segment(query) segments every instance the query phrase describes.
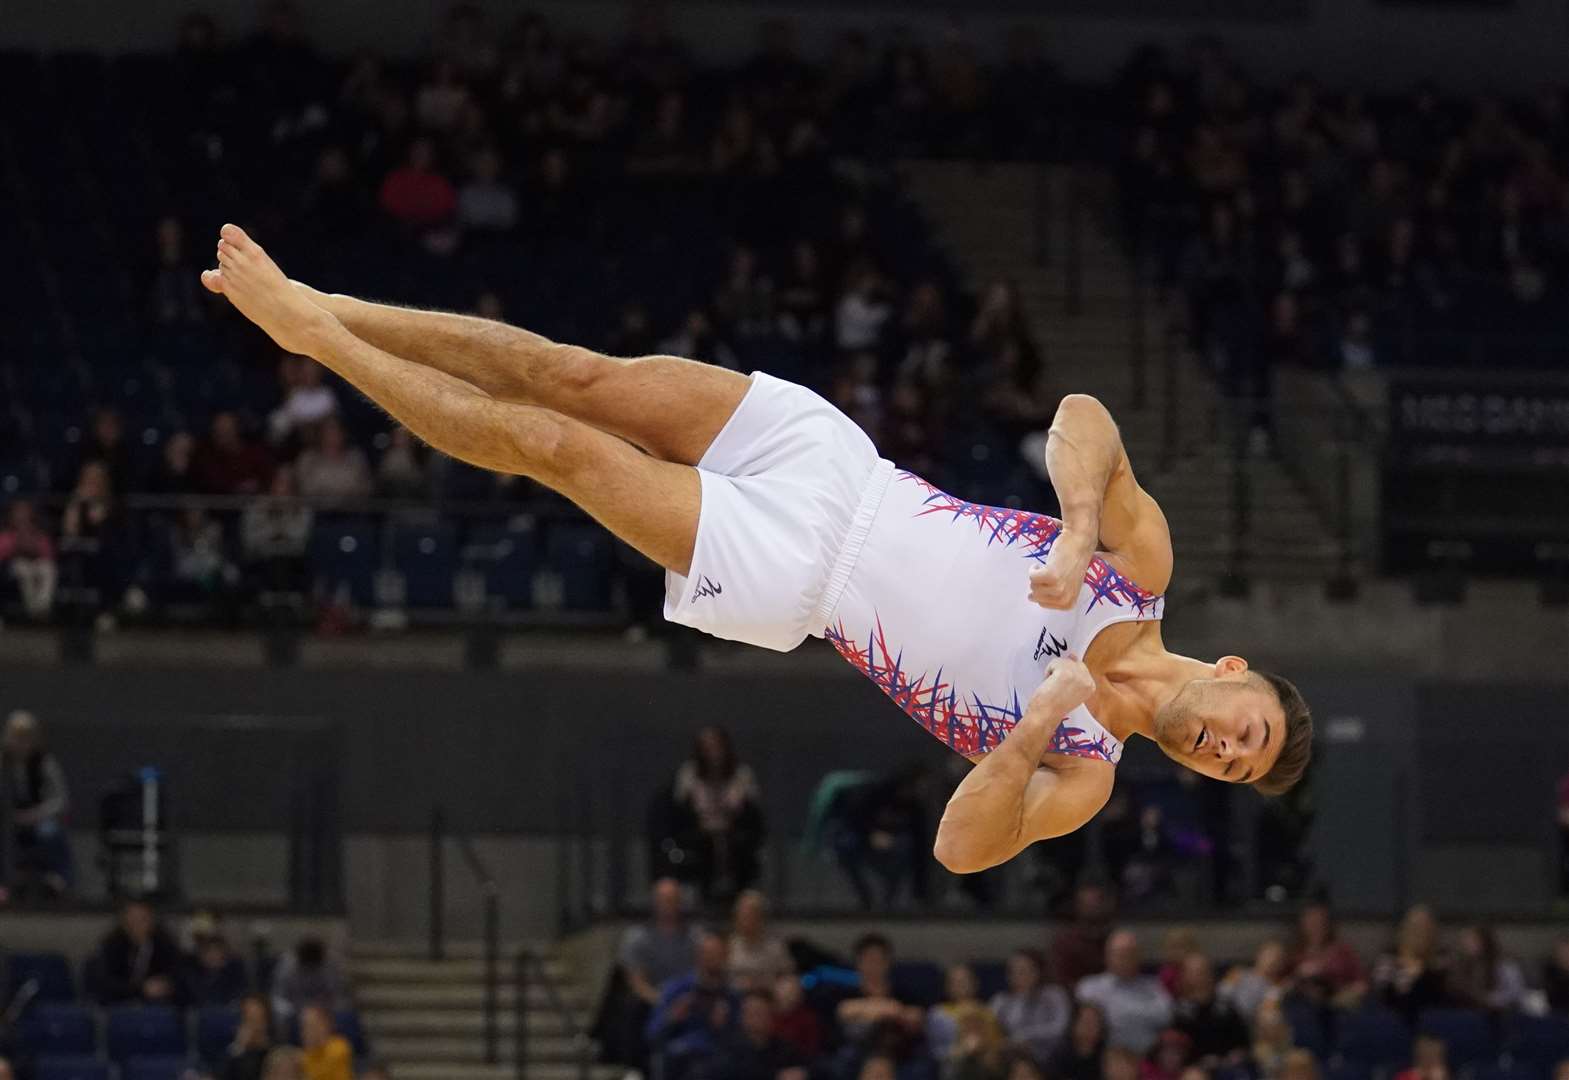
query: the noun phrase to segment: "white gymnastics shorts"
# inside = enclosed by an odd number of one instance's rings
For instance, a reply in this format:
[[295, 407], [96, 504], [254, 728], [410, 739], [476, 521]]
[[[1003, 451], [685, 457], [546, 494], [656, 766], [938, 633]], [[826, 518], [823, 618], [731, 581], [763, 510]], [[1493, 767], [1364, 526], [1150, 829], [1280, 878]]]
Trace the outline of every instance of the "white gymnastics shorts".
[[757, 371], [741, 403], [700, 460], [701, 510], [694, 555], [689, 576], [667, 572], [664, 618], [717, 637], [790, 652], [809, 636], [824, 636], [893, 472], [892, 463], [880, 458], [871, 440], [854, 422], [813, 391]]

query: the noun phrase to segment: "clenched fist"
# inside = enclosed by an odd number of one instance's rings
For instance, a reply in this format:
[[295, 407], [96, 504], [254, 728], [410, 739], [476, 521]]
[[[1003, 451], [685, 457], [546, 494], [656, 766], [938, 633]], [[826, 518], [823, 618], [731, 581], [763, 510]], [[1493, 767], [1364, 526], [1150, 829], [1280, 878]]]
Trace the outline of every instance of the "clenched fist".
[[1030, 599], [1040, 606], [1051, 609], [1068, 609], [1074, 605], [1088, 567], [1095, 554], [1094, 540], [1085, 541], [1065, 530], [1056, 538], [1044, 563], [1030, 572]]
[[1070, 654], [1054, 660], [1047, 666], [1045, 678], [1031, 697], [1031, 706], [1037, 705], [1048, 710], [1053, 716], [1060, 716], [1083, 704], [1093, 693], [1096, 687], [1094, 679], [1086, 665], [1077, 657]]

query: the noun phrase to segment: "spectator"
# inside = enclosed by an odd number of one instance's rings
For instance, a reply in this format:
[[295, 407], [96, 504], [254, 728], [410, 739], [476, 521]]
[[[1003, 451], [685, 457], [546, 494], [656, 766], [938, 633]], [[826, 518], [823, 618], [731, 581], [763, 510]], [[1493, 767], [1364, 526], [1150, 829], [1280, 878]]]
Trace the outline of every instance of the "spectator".
[[863, 1050], [886, 1039], [905, 1048], [918, 1037], [924, 1026], [924, 1015], [921, 1009], [902, 1001], [896, 994], [891, 982], [892, 946], [886, 938], [876, 934], [865, 934], [855, 943], [854, 953], [858, 982], [856, 995], [839, 1002], [835, 1016], [848, 1043]]
[[851, 278], [850, 286], [838, 302], [835, 315], [835, 343], [842, 353], [877, 352], [881, 348], [886, 325], [892, 313], [892, 308], [887, 298], [887, 287], [878, 273], [868, 264], [857, 269]]
[[131, 900], [123, 905], [120, 924], [103, 939], [89, 964], [87, 982], [90, 995], [101, 1005], [111, 1005], [135, 1002], [155, 1004], [178, 1004], [181, 954], [172, 937], [160, 925], [150, 904], [142, 900]]
[[192, 919], [193, 950], [185, 965], [183, 1001], [193, 1007], [237, 1005], [250, 991], [250, 981], [244, 963], [232, 950], [213, 917], [206, 913], [201, 913]]
[[660, 985], [694, 968], [699, 932], [687, 922], [684, 914], [680, 886], [674, 879], [663, 878], [653, 883], [650, 920], [642, 925], [629, 928], [623, 936], [619, 950], [619, 961], [633, 992], [650, 1007], [657, 1001]]
[[732, 929], [728, 943], [728, 970], [731, 983], [739, 992], [768, 991], [783, 977], [793, 974], [791, 959], [782, 941], [767, 930], [767, 903], [761, 893], [752, 888], [739, 893], [733, 908]]
[[470, 231], [486, 231], [503, 232], [511, 230], [516, 225], [518, 214], [518, 202], [516, 192], [501, 180], [502, 164], [498, 151], [493, 147], [485, 147], [474, 156], [471, 168], [471, 179], [458, 191], [457, 220], [460, 227]]
[[1543, 965], [1543, 986], [1550, 1010], [1562, 1016], [1569, 1016], [1569, 937], [1560, 937], [1555, 941], [1552, 952]]
[[[66, 894], [74, 879], [73, 863], [66, 827], [71, 801], [64, 771], [57, 757], [47, 749], [36, 715], [19, 709], [8, 716], [0, 752], [5, 789], [9, 797], [15, 869], [38, 877], [45, 891], [54, 898]], [[19, 882], [1, 883], [15, 890]]]
[[262, 1073], [262, 1080], [309, 1080], [305, 1071], [303, 1051], [293, 1047], [277, 1047], [270, 1051], [265, 1058]]
[[1079, 1000], [1099, 1005], [1105, 1013], [1109, 1045], [1141, 1056], [1153, 1046], [1160, 1031], [1170, 1023], [1172, 1016], [1172, 1001], [1157, 979], [1140, 973], [1140, 957], [1137, 939], [1130, 931], [1122, 930], [1109, 935], [1106, 948], [1106, 969], [1103, 973], [1086, 977], [1077, 986], [1076, 995]]
[[1217, 996], [1213, 966], [1209, 958], [1201, 952], [1191, 952], [1183, 960], [1179, 993], [1173, 1009], [1173, 1025], [1191, 1040], [1191, 1053], [1199, 1064], [1208, 1069], [1240, 1065], [1245, 1058], [1249, 1041], [1247, 1025], [1231, 1004]]
[[928, 1010], [925, 1028], [928, 1047], [938, 1061], [947, 1061], [954, 1057], [961, 1039], [961, 1032], [968, 1028], [972, 1044], [967, 1054], [982, 1053], [999, 1050], [1002, 1042], [1002, 1029], [997, 1017], [979, 996], [979, 984], [973, 969], [966, 964], [954, 964], [947, 969], [945, 981], [946, 1000]]
[[328, 957], [325, 943], [318, 937], [301, 938], [293, 950], [281, 959], [273, 973], [271, 988], [272, 1009], [279, 1023], [288, 1023], [309, 1006], [316, 1005], [333, 1012], [348, 1007], [350, 1003], [346, 980], [336, 964]]
[[775, 327], [775, 293], [772, 279], [760, 269], [756, 252], [745, 246], [738, 246], [732, 254], [728, 276], [718, 290], [713, 305], [716, 317], [728, 334], [741, 341], [769, 336]]
[[431, 79], [421, 87], [415, 98], [415, 114], [422, 128], [436, 132], [448, 132], [456, 127], [470, 99], [468, 89], [461, 83], [455, 62], [441, 58], [434, 66]]
[[159, 220], [156, 229], [156, 261], [150, 284], [150, 308], [152, 319], [157, 324], [171, 326], [201, 322], [204, 318], [203, 294], [199, 286], [197, 272], [185, 251], [183, 226], [177, 218], [170, 216]]
[[200, 488], [194, 464], [196, 444], [194, 437], [186, 431], [179, 431], [172, 434], [165, 440], [158, 465], [154, 468], [148, 482], [148, 491], [152, 494], [170, 496], [197, 494]]
[[1252, 1070], [1259, 1080], [1278, 1080], [1284, 1070], [1287, 1056], [1293, 1048], [1293, 1033], [1278, 1000], [1265, 998], [1254, 1015], [1252, 1049]]
[[1052, 1059], [1062, 1045], [1068, 1031], [1072, 1010], [1070, 999], [1062, 986], [1046, 984], [1043, 958], [1036, 951], [1023, 949], [1010, 956], [1006, 967], [1007, 989], [992, 997], [991, 1007], [1009, 1041], [1027, 1049], [1035, 1061], [1043, 1065]]
[[240, 1001], [240, 1024], [228, 1049], [218, 1080], [263, 1080], [265, 1066], [273, 1047], [271, 1010], [266, 996], [261, 994], [248, 994]]
[[1464, 1005], [1497, 1013], [1510, 1013], [1519, 1008], [1528, 992], [1522, 969], [1517, 962], [1501, 954], [1495, 933], [1490, 926], [1474, 924], [1463, 929], [1459, 937], [1459, 949], [1450, 973], [1449, 990]]
[[0, 1080], [17, 1080], [16, 1074], [8, 1058], [0, 1056]]
[[457, 203], [457, 196], [450, 181], [437, 169], [435, 145], [431, 139], [420, 136], [411, 143], [406, 163], [388, 174], [380, 189], [379, 204], [387, 216], [404, 225], [419, 228], [430, 228], [445, 224], [453, 218]]
[[873, 1054], [864, 1058], [857, 1073], [857, 1080], [898, 1080], [898, 1064], [894, 1058], [885, 1054]]
[[775, 1030], [779, 1037], [793, 1046], [803, 1059], [813, 1061], [822, 1053], [824, 1042], [823, 1025], [818, 1012], [807, 1003], [800, 978], [792, 974], [780, 976], [774, 984], [775, 1016]]
[[779, 331], [787, 340], [807, 345], [819, 345], [825, 338], [828, 319], [828, 302], [821, 264], [816, 248], [808, 241], [796, 242], [792, 250], [790, 270], [778, 292], [776, 306], [779, 316]]
[[314, 522], [314, 511], [299, 501], [295, 491], [292, 468], [284, 466], [274, 472], [267, 496], [247, 503], [241, 517], [241, 544], [249, 579], [259, 585], [264, 592], [297, 593], [305, 591], [309, 576], [306, 554]]
[[733, 369], [738, 368], [738, 360], [730, 345], [717, 333], [707, 313], [701, 309], [694, 309], [688, 313], [680, 329], [661, 343], [659, 349], [662, 353]]
[[210, 434], [196, 457], [196, 473], [199, 486], [206, 493], [218, 495], [243, 495], [258, 494], [266, 490], [272, 469], [270, 457], [262, 446], [245, 438], [242, 434], [238, 418], [233, 412], [218, 412], [212, 420]]
[[1293, 1049], [1286, 1053], [1279, 1080], [1320, 1080], [1320, 1071], [1316, 1060], [1310, 1051], [1303, 1049]]
[[1428, 1035], [1419, 1035], [1414, 1039], [1411, 1067], [1395, 1074], [1395, 1080], [1449, 1080], [1450, 1074], [1447, 1057], [1447, 1048], [1442, 1039]]
[[357, 1080], [392, 1080], [392, 1074], [391, 1067], [383, 1061], [372, 1061], [363, 1067], [358, 1074]]
[[722, 1039], [715, 1057], [719, 1065], [713, 1072], [730, 1080], [807, 1080], [806, 1060], [794, 1045], [777, 1034], [774, 1003], [766, 989], [746, 992], [741, 1001], [739, 1027]]
[[1170, 1027], [1160, 1033], [1156, 1043], [1141, 1066], [1140, 1071], [1141, 1080], [1178, 1080], [1194, 1060], [1193, 1041], [1187, 1033]]
[[1075, 890], [1072, 921], [1057, 931], [1052, 940], [1050, 951], [1050, 966], [1055, 975], [1066, 986], [1075, 988], [1084, 977], [1103, 971], [1113, 905], [1111, 897], [1105, 886], [1086, 882]]
[[202, 507], [188, 507], [181, 511], [169, 535], [168, 554], [168, 574], [165, 599], [172, 602], [205, 604], [221, 613], [230, 614], [239, 575], [237, 569], [229, 558], [222, 527]]
[[955, 374], [952, 359], [953, 347], [948, 339], [946, 310], [941, 290], [935, 282], [926, 281], [915, 287], [909, 294], [902, 326], [905, 350], [897, 372], [897, 378], [917, 384], [929, 395], [941, 395], [950, 388]]
[[0, 529], [0, 603], [18, 602], [27, 618], [43, 620], [48, 617], [53, 606], [58, 573], [54, 545], [49, 536], [39, 524], [34, 504], [27, 499], [15, 499], [7, 509], [5, 526]]
[[716, 724], [701, 728], [695, 738], [692, 756], [679, 767], [673, 786], [673, 801], [692, 816], [698, 829], [701, 891], [705, 897], [727, 897], [750, 885], [758, 873], [758, 854], [763, 834], [759, 790], [751, 767], [738, 761], [728, 731]]
[[1141, 1069], [1140, 1058], [1131, 1051], [1110, 1045], [1104, 1052], [1100, 1066], [1100, 1077], [1104, 1080], [1139, 1080]]
[[1184, 965], [1188, 957], [1200, 951], [1197, 935], [1191, 927], [1176, 927], [1167, 931], [1162, 940], [1163, 961], [1157, 975], [1163, 988], [1175, 998], [1180, 992]]
[[269, 434], [274, 445], [309, 437], [322, 422], [338, 413], [338, 402], [333, 390], [324, 383], [323, 369], [307, 357], [284, 355], [280, 363], [280, 378], [284, 388], [283, 402], [269, 416]]
[[100, 613], [99, 624], [102, 629], [112, 629], [113, 619], [108, 610], [120, 600], [125, 577], [121, 563], [122, 527], [108, 468], [100, 461], [89, 461], [83, 465], [63, 515], [59, 550], [61, 578], [75, 590], [84, 602], [95, 604]]
[[1051, 1060], [1048, 1073], [1059, 1080], [1101, 1080], [1101, 1065], [1107, 1045], [1106, 1013], [1096, 1004], [1080, 1001], [1075, 1007], [1067, 1039]]
[[1025, 1051], [1016, 1049], [1007, 1057], [1007, 1067], [1003, 1080], [1047, 1080], [1048, 1075], [1043, 1066]]
[[946, 1051], [941, 1053], [933, 1046], [931, 1051], [938, 1061], [945, 1066], [947, 1075], [954, 1080], [1003, 1080], [1004, 1070], [1008, 1063], [1001, 1031], [989, 1010], [969, 1008], [956, 1015], [954, 1039]]
[[350, 445], [342, 422], [334, 415], [323, 420], [317, 431], [316, 445], [304, 451], [296, 462], [297, 482], [301, 493], [307, 497], [335, 500], [355, 500], [369, 497], [373, 490], [372, 475], [364, 453], [360, 448]]
[[119, 494], [131, 490], [136, 479], [132, 452], [125, 439], [123, 419], [117, 410], [109, 408], [100, 408], [93, 411], [89, 427], [77, 450], [75, 471], [71, 475], [78, 475], [88, 464], [98, 463], [106, 470], [110, 488]]
[[882, 879], [882, 906], [892, 907], [906, 879], [917, 902], [925, 900], [927, 888], [925, 873], [931, 847], [926, 808], [921, 795], [926, 772], [918, 766], [860, 785], [846, 793], [841, 823], [833, 838], [837, 860], [849, 877], [864, 910], [873, 909], [873, 893], [865, 872], [870, 869]]
[[1355, 950], [1341, 939], [1328, 902], [1314, 901], [1305, 905], [1298, 917], [1296, 938], [1293, 949], [1295, 978], [1313, 997], [1340, 1005], [1349, 1005], [1360, 999], [1367, 987], [1363, 965]]
[[376, 473], [376, 493], [383, 498], [416, 499], [428, 497], [430, 490], [429, 477], [417, 442], [411, 432], [400, 425], [392, 429], [387, 447], [378, 463]]
[[727, 981], [725, 941], [719, 935], [705, 932], [699, 937], [694, 968], [662, 983], [644, 1034], [660, 1063], [659, 1074], [669, 1080], [677, 1080], [716, 1051], [734, 1029], [739, 1004], [738, 997]]
[[1292, 984], [1291, 974], [1285, 945], [1277, 939], [1268, 939], [1258, 946], [1252, 967], [1237, 966], [1230, 971], [1220, 987], [1220, 996], [1232, 1004], [1242, 1017], [1253, 1017], [1265, 1002], [1280, 1000]]
[[1374, 970], [1373, 983], [1385, 1003], [1398, 1012], [1411, 1024], [1424, 1009], [1447, 1005], [1451, 1000], [1448, 993], [1448, 957], [1442, 949], [1439, 923], [1426, 905], [1415, 905], [1406, 913], [1399, 926], [1394, 948], [1380, 959]]
[[320, 1005], [312, 1004], [304, 1007], [300, 1013], [300, 1026], [304, 1080], [354, 1080], [353, 1061], [353, 1050], [347, 1039], [335, 1033], [332, 1011]]

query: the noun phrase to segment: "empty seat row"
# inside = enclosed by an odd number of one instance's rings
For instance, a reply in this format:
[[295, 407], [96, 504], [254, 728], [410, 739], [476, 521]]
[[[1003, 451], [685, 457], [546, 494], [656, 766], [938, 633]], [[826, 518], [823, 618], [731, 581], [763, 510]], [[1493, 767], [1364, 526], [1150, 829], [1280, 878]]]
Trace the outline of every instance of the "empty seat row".
[[[144, 1060], [186, 1060], [193, 1050], [199, 1060], [212, 1064], [222, 1060], [240, 1025], [240, 1010], [230, 1007], [210, 1007], [193, 1010], [190, 1017], [169, 1006], [135, 1005], [114, 1007], [102, 1011], [102, 1031], [97, 1010], [71, 1002], [39, 1001], [26, 1008], [16, 1028], [17, 1049], [28, 1057], [84, 1059], [97, 1057], [101, 1051], [108, 1060], [122, 1063]], [[365, 1034], [357, 1012], [345, 1009], [334, 1016], [337, 1029], [361, 1056], [367, 1052]], [[297, 1041], [297, 1027], [287, 1033], [291, 1041]]]

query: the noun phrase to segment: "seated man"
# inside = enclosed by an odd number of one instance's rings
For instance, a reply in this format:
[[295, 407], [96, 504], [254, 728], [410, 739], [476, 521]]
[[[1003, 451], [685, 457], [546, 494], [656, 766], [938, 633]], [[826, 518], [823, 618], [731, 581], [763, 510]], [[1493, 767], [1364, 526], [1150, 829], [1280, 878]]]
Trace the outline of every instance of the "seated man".
[[158, 922], [152, 906], [144, 900], [131, 900], [124, 905], [119, 925], [105, 937], [89, 962], [86, 982], [91, 996], [102, 1005], [135, 1003], [179, 1005], [181, 953], [174, 940]]
[[738, 1010], [738, 998], [728, 981], [727, 968], [728, 952], [725, 940], [717, 934], [704, 932], [699, 941], [694, 969], [689, 973], [667, 980], [662, 986], [645, 1031], [650, 1049], [664, 1062], [660, 1074], [666, 1080], [677, 1080], [686, 1075], [691, 1066], [708, 1058], [733, 1030]]
[[879, 934], [866, 934], [856, 942], [854, 953], [859, 985], [855, 995], [840, 1002], [836, 1010], [836, 1017], [848, 1046], [857, 1054], [888, 1054], [901, 1059], [922, 1040], [925, 1016], [921, 1007], [899, 1000], [891, 981], [893, 953], [891, 943]]
[[775, 1009], [772, 997], [767, 991], [753, 990], [746, 994], [741, 1003], [739, 1028], [720, 1040], [707, 1071], [710, 1075], [728, 1080], [806, 1080], [806, 1060], [796, 1048], [775, 1033]]

